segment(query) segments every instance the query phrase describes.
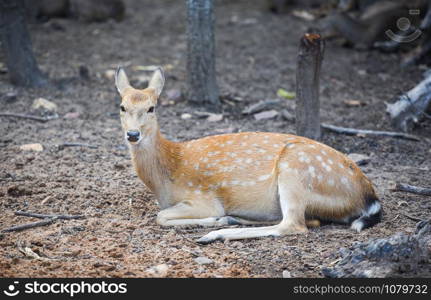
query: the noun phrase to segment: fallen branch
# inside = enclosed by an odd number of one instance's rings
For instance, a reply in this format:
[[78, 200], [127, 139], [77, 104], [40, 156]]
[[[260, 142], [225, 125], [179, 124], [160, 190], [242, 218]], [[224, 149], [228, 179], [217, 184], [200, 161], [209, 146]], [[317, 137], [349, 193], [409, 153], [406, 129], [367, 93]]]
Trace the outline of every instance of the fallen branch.
[[270, 99], [268, 100], [264, 100], [257, 103], [251, 105], [245, 108], [242, 112], [242, 114], [247, 115], [257, 113], [265, 110], [268, 109], [276, 107], [282, 104], [282, 101], [277, 99]]
[[396, 185], [394, 189], [396, 191], [402, 191], [416, 194], [420, 195], [431, 196], [431, 188], [424, 188], [410, 185], [401, 183], [396, 183]]
[[22, 216], [38, 218], [44, 219], [51, 218], [62, 219], [66, 220], [77, 219], [81, 219], [86, 217], [83, 215], [65, 215], [45, 214], [41, 214], [28, 212], [22, 211], [17, 211], [16, 210], [15, 215]]
[[[391, 104], [387, 104], [386, 110], [389, 114], [393, 126], [399, 130], [406, 132], [411, 131], [414, 125], [420, 121], [423, 118], [431, 104], [431, 74], [416, 86], [405, 94], [400, 96], [396, 102]], [[427, 47], [430, 48], [431, 44]]]
[[49, 225], [56, 221], [58, 219], [56, 218], [49, 218], [51, 219], [46, 219], [44, 220], [26, 224], [20, 225], [15, 226], [7, 228], [2, 230], [2, 232], [7, 232], [20, 231], [32, 228]]
[[357, 129], [352, 128], [340, 127], [328, 124], [321, 124], [322, 128], [324, 128], [337, 133], [349, 135], [353, 135], [362, 134], [367, 135], [384, 136], [403, 139], [411, 140], [415, 141], [419, 141], [422, 140], [418, 137], [414, 135], [409, 134], [400, 132], [378, 131], [371, 130]]
[[41, 122], [46, 122], [52, 120], [59, 118], [57, 117], [59, 116], [55, 115], [51, 117], [40, 117], [31, 115], [12, 113], [0, 113], [0, 118], [1, 116], [6, 117], [12, 117], [19, 118], [28, 119]]
[[77, 143], [65, 143], [58, 145], [59, 148], [72, 147], [85, 147], [95, 149], [99, 147], [96, 146], [87, 144]]

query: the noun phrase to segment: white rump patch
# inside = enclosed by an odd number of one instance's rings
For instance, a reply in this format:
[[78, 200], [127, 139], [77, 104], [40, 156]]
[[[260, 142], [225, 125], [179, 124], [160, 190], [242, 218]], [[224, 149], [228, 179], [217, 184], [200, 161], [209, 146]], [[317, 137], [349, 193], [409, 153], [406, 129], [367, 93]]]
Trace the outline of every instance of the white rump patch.
[[363, 220], [358, 219], [353, 222], [352, 221], [351, 228], [354, 230], [358, 232], [359, 232], [363, 229], [364, 225], [365, 224], [361, 221]]
[[373, 215], [378, 213], [381, 209], [381, 204], [379, 202], [375, 202], [370, 206], [369, 206], [366, 212], [366, 215]]

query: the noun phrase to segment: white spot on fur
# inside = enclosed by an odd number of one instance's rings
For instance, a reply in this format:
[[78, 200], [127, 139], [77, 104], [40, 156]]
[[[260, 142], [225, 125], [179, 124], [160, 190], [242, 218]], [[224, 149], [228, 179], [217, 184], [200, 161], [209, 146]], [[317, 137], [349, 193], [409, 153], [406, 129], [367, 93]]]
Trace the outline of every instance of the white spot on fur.
[[371, 206], [369, 206], [366, 212], [366, 215], [373, 215], [378, 213], [381, 209], [381, 205], [378, 201], [374, 202]]
[[318, 161], [322, 161], [322, 157], [319, 155], [317, 155], [316, 158]]
[[287, 162], [283, 162], [280, 164], [281, 168], [286, 169], [290, 166], [289, 165]]
[[321, 153], [324, 155], [327, 155], [326, 151], [322, 150], [321, 149]]
[[328, 181], [328, 185], [333, 186], [335, 185], [335, 183], [334, 179], [329, 179]]
[[328, 159], [328, 163], [332, 165], [333, 163], [334, 162], [330, 159]]
[[203, 192], [200, 190], [195, 190], [194, 193], [196, 194], [200, 194]]
[[293, 148], [295, 145], [296, 144], [291, 144], [286, 147], [290, 148]]
[[196, 163], [194, 167], [195, 170], [199, 170], [199, 163]]
[[267, 155], [266, 158], [267, 160], [271, 160], [275, 157], [272, 155]]
[[268, 175], [263, 175], [258, 178], [259, 181], [264, 181], [270, 178], [271, 176], [271, 174], [266, 174]]
[[244, 153], [251, 154], [253, 153], [253, 151], [249, 149], [244, 151], [246, 152]]
[[252, 163], [253, 160], [250, 158], [248, 158], [244, 161], [247, 163]]
[[188, 182], [188, 186], [191, 187], [193, 186], [193, 183], [192, 182]]
[[233, 144], [233, 141], [228, 141], [225, 143], [229, 145]]
[[345, 184], [343, 185], [348, 185], [349, 182], [347, 178], [346, 177], [342, 177], [341, 179], [341, 183]]

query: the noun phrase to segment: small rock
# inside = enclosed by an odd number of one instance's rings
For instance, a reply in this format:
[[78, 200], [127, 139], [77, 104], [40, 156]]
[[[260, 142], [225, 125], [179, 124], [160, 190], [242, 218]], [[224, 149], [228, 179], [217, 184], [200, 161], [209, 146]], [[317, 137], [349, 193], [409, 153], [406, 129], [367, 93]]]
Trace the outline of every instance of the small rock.
[[223, 114], [211, 114], [206, 120], [209, 122], [217, 122], [223, 120]]
[[349, 154], [348, 157], [354, 161], [358, 166], [365, 165], [369, 163], [371, 159], [369, 156], [361, 154], [353, 153]]
[[184, 113], [181, 115], [181, 119], [185, 120], [193, 118], [192, 117], [192, 115], [188, 113]]
[[364, 105], [366, 104], [358, 100], [354, 100], [350, 99], [352, 100], [345, 100], [343, 101], [345, 105], [352, 107], [359, 107]]
[[202, 257], [198, 257], [194, 259], [195, 262], [201, 265], [203, 265], [212, 264], [213, 262], [213, 260], [212, 260], [207, 257], [206, 257], [200, 256]]
[[166, 92], [165, 94], [167, 99], [171, 101], [179, 101], [181, 99], [182, 95], [181, 90], [177, 89], [171, 89], [167, 91]]
[[155, 277], [161, 278], [166, 276], [169, 270], [169, 266], [165, 264], [159, 264], [161, 265], [154, 266], [146, 270], [146, 271], [150, 276]]
[[32, 105], [32, 108], [36, 110], [38, 109], [42, 109], [49, 112], [55, 112], [57, 109], [57, 105], [54, 103], [46, 99], [42, 98], [39, 98], [35, 99]]
[[256, 120], [258, 120], [271, 119], [277, 116], [278, 114], [279, 113], [275, 110], [268, 110], [270, 111], [265, 111], [258, 113], [254, 114], [255, 121]]
[[43, 147], [42, 145], [38, 143], [33, 143], [35, 144], [25, 144], [20, 146], [20, 149], [24, 151], [34, 151], [39, 152], [43, 151]]
[[134, 77], [134, 79], [133, 83], [137, 85], [138, 86], [143, 87], [147, 87], [148, 84], [151, 78], [152, 77], [146, 74], [144, 74]]
[[291, 273], [287, 270], [284, 270], [282, 273], [282, 277], [285, 278], [292, 278], [292, 277]]
[[109, 80], [112, 81], [110, 80], [114, 80], [116, 72], [115, 70], [109, 69], [110, 70], [106, 70], [104, 73], [104, 77]]
[[358, 75], [363, 76], [367, 75], [367, 71], [365, 70], [364, 70], [361, 69], [357, 71]]

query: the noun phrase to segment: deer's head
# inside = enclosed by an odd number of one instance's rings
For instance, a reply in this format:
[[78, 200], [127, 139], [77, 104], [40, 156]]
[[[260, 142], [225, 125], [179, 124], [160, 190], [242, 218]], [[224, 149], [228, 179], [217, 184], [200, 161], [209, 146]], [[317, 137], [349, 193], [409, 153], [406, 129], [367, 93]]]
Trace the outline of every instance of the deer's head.
[[116, 73], [115, 80], [116, 88], [121, 96], [120, 113], [121, 121], [127, 142], [133, 145], [142, 145], [144, 146], [154, 140], [154, 138], [158, 131], [158, 125], [155, 110], [158, 99], [162, 91], [164, 84], [164, 79], [163, 70], [160, 68], [155, 70], [147, 88], [141, 90], [133, 88], [130, 84], [126, 74], [123, 68], [119, 67]]

